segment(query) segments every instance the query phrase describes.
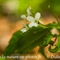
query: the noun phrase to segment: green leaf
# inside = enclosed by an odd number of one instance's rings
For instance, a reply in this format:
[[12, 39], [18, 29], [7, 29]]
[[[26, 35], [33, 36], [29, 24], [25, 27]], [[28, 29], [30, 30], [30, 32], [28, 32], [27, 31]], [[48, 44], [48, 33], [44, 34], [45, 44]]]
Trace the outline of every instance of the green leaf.
[[47, 60], [47, 58], [44, 51], [44, 47], [40, 47], [39, 53], [40, 52]]
[[46, 56], [44, 51], [44, 47], [40, 47], [39, 53], [40, 52], [46, 59], [47, 60], [52, 60]]
[[58, 52], [60, 49], [60, 34], [58, 37], [58, 41], [56, 45], [57, 49]]
[[49, 51], [53, 53], [60, 51], [60, 34], [58, 37], [58, 41], [55, 46], [57, 46], [53, 49], [52, 50], [50, 45], [49, 50]]
[[56, 45], [56, 47], [52, 49], [50, 45], [49, 48], [48, 48], [50, 52], [54, 53], [58, 52], [58, 47]]
[[[43, 41], [40, 41], [40, 45], [39, 43], [40, 48], [39, 52], [48, 60], [50, 59], [46, 57], [44, 50], [45, 47], [50, 43], [51, 39], [53, 36], [47, 29], [45, 32], [47, 31], [47, 33], [45, 33], [41, 39]], [[43, 33], [44, 33], [44, 32], [43, 31]]]
[[[18, 50], [19, 53], [25, 53], [25, 50], [27, 52], [31, 50], [35, 47], [40, 44], [40, 45], [45, 41], [43, 40], [46, 35], [46, 33], [47, 33], [51, 30], [48, 28], [36, 27], [34, 27], [30, 29], [24, 34], [23, 38], [24, 37], [21, 41], [20, 39], [20, 43], [18, 44], [20, 44], [20, 48]], [[33, 46], [33, 44], [34, 44], [34, 45]]]
[[50, 42], [53, 36], [50, 32], [49, 32], [45, 38], [45, 40], [43, 44], [43, 46], [47, 46]]
[[55, 46], [56, 47], [52, 49], [50, 45], [49, 50], [49, 51], [53, 53], [58, 52], [60, 49], [60, 34], [58, 37], [58, 41]]
[[[26, 45], [28, 44], [24, 45], [24, 46], [22, 50], [22, 51], [21, 50], [21, 49], [20, 48], [19, 53], [21, 51], [21, 52], [26, 53], [30, 52], [31, 50], [40, 44], [41, 46], [43, 44], [44, 40], [43, 36], [47, 34], [46, 33], [49, 31], [45, 32], [43, 31], [47, 30], [48, 29], [42, 29], [44, 30], [39, 33], [37, 34], [39, 34], [42, 33], [41, 35], [36, 36], [33, 40], [32, 38], [32, 42], [30, 39], [30, 42], [26, 42], [30, 44]], [[43, 33], [42, 32], [43, 32], [45, 33]], [[29, 41], [29, 40], [28, 39], [28, 41]], [[26, 47], [25, 48], [25, 46], [26, 46]]]
[[[20, 53], [20, 54], [24, 53], [22, 54], [30, 52], [33, 48], [39, 45], [40, 46], [42, 46], [44, 42], [46, 37], [48, 36], [46, 35], [51, 36], [49, 35], [48, 35], [51, 29], [49, 28], [45, 28], [38, 26], [39, 27], [34, 27], [30, 28], [27, 32], [23, 33], [19, 31], [15, 32], [13, 35], [13, 36], [10, 41], [9, 44], [5, 50], [4, 53], [5, 56], [10, 55], [14, 53], [15, 53], [16, 50], [18, 51], [16, 53]], [[48, 44], [50, 40], [46, 42], [48, 43], [46, 44]], [[45, 47], [45, 46], [44, 45], [44, 47]]]
[[[25, 51], [30, 50], [31, 50], [30, 47], [30, 45], [32, 49], [32, 46], [31, 45], [36, 41], [34, 40], [37, 40], [40, 36], [39, 37], [40, 33], [44, 32], [43, 31], [43, 28], [39, 27], [34, 27], [30, 28], [26, 33], [24, 33], [23, 37], [25, 37], [21, 40], [20, 41], [19, 43], [20, 47], [18, 50], [18, 52], [22, 53], [26, 50], [25, 49], [27, 50]], [[34, 47], [37, 46], [36, 42], [34, 46]], [[27, 48], [28, 48], [30, 49], [26, 49]]]
[[20, 31], [16, 31], [18, 32], [15, 32], [9, 42], [9, 44], [6, 48], [4, 52], [4, 54], [5, 56], [13, 54], [18, 47], [18, 43], [19, 41], [22, 37], [22, 32]]

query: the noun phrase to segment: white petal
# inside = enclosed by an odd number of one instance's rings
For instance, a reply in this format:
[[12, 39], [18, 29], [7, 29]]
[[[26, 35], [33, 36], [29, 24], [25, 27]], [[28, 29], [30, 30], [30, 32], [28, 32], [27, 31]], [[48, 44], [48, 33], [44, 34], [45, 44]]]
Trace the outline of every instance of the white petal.
[[30, 13], [31, 7], [29, 5], [29, 8], [27, 10], [27, 14], [30, 15], [31, 15], [31, 11]]
[[21, 15], [21, 18], [26, 19], [26, 16], [25, 15]]
[[27, 31], [27, 29], [26, 28], [22, 28], [20, 31], [24, 32], [23, 33]]
[[32, 22], [28, 25], [30, 28], [34, 26], [37, 27], [39, 25], [36, 23]]
[[35, 19], [31, 16], [27, 16], [27, 20], [31, 22], [33, 22]]
[[35, 16], [35, 19], [38, 20], [39, 20], [39, 19], [41, 15], [38, 11]]

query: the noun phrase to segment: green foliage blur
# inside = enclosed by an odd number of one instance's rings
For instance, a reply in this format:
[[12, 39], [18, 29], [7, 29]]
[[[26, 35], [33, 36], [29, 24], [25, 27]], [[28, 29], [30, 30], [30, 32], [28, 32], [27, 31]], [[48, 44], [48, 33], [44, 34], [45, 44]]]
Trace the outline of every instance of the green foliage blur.
[[[31, 7], [34, 12], [34, 13], [40, 10], [39, 7], [40, 9], [40, 4], [44, 1], [42, 0], [0, 0], [0, 7], [1, 11], [5, 9], [3, 8], [5, 3], [9, 2], [10, 1], [18, 1], [20, 3], [16, 3], [17, 7], [19, 8], [17, 8], [12, 12], [11, 10], [11, 13], [20, 14], [26, 13], [27, 8], [30, 6], [31, 6]], [[7, 14], [8, 12], [5, 10], [6, 11], [2, 11]], [[7, 7], [6, 9], [8, 10]], [[13, 2], [13, 4], [14, 4], [14, 3]], [[19, 5], [17, 5], [17, 4], [18, 4]], [[12, 6], [11, 5], [11, 7], [12, 7]], [[0, 13], [1, 13], [1, 12], [0, 11]]]
[[0, 58], [0, 60], [7, 60], [4, 58]]
[[[9, 14], [7, 15], [11, 14], [16, 15], [20, 15], [26, 13], [27, 8], [30, 6], [32, 7], [33, 14], [35, 14], [37, 12], [46, 13], [50, 13], [50, 11], [48, 7], [49, 4], [50, 6], [50, 8], [55, 15], [60, 16], [60, 0], [0, 0], [0, 15], [2, 15], [6, 14], [4, 15]], [[17, 7], [18, 8], [16, 8], [9, 13], [7, 12], [8, 8], [2, 8], [7, 6], [3, 5], [8, 2], [11, 1], [18, 1], [18, 3], [16, 3]], [[14, 3], [13, 2], [13, 4], [14, 4]], [[11, 7], [12, 7], [12, 6], [11, 5]], [[14, 7], [13, 6], [13, 8], [14, 8]]]
[[[46, 12], [50, 12], [52, 11], [56, 16], [60, 16], [60, 0], [44, 0], [44, 2], [40, 5], [42, 6], [40, 6], [42, 10], [40, 11], [45, 12], [48, 13]], [[51, 11], [50, 11], [48, 7], [50, 4], [50, 7]]]

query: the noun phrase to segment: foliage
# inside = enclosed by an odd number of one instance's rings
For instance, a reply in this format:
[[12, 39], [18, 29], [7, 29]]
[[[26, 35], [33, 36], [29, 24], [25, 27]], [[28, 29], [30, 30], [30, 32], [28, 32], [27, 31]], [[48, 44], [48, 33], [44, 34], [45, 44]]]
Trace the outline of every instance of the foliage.
[[[58, 24], [54, 23], [56, 24], [55, 26], [53, 22], [52, 24], [46, 25], [44, 27], [41, 25], [37, 27], [33, 27], [28, 30], [27, 32], [23, 33], [20, 31], [15, 32], [10, 40], [9, 44], [6, 48], [4, 52], [5, 57], [6, 56], [16, 53], [20, 54], [24, 54], [30, 52], [34, 47], [38, 46], [42, 47], [40, 49], [44, 48], [43, 49], [43, 50], [40, 50], [40, 51], [43, 55], [45, 54], [41, 52], [44, 52], [44, 49], [49, 43], [50, 45], [54, 45], [54, 42], [53, 44], [51, 39], [51, 38], [55, 36], [49, 31], [53, 28], [54, 28], [58, 29], [56, 28], [60, 29], [60, 28], [57, 27], [59, 27]], [[58, 42], [55, 46], [58, 48], [51, 49], [51, 46], [49, 47], [49, 51], [53, 53], [54, 53], [60, 50], [60, 34], [58, 35], [56, 35], [58, 39]], [[53, 25], [54, 25], [54, 26], [53, 27]], [[59, 32], [60, 32], [60, 31], [59, 30]], [[51, 43], [52, 43], [52, 44], [51, 44]]]
[[[3, 55], [6, 56], [8, 56], [16, 53], [17, 54], [25, 54], [30, 52], [34, 47], [39, 46], [40, 46], [40, 48], [39, 52], [41, 53], [47, 58], [45, 55], [44, 50], [45, 47], [49, 45], [50, 45], [48, 49], [50, 52], [54, 53], [59, 51], [60, 50], [60, 21], [59, 23], [58, 19], [56, 19], [58, 23], [56, 23], [54, 22], [47, 25], [42, 25], [44, 24], [39, 23], [39, 20], [41, 16], [41, 15], [38, 11], [35, 15], [35, 17], [33, 17], [31, 11], [30, 13], [31, 8], [30, 6], [27, 10], [27, 15], [22, 15], [21, 18], [28, 20], [30, 23], [26, 25], [26, 24], [23, 23], [24, 27], [20, 30], [15, 32], [9, 42], [9, 44], [6, 48]], [[52, 34], [51, 30], [55, 28], [59, 33], [59, 34], [55, 33], [56, 34]], [[55, 44], [54, 45], [55, 41], [52, 41], [53, 36], [54, 37], [57, 39], [54, 39], [59, 41]], [[51, 46], [55, 46], [56, 47], [52, 49]], [[55, 15], [54, 17], [56, 18]]]
[[7, 60], [4, 58], [0, 58], [0, 60]]

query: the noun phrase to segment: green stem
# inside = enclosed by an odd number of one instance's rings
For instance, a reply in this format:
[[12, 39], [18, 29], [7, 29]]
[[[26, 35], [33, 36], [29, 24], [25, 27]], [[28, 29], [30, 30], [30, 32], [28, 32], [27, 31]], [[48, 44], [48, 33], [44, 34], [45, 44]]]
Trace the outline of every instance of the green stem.
[[57, 21], [59, 24], [59, 21], [57, 17], [55, 15], [49, 7], [49, 9], [50, 11]]

